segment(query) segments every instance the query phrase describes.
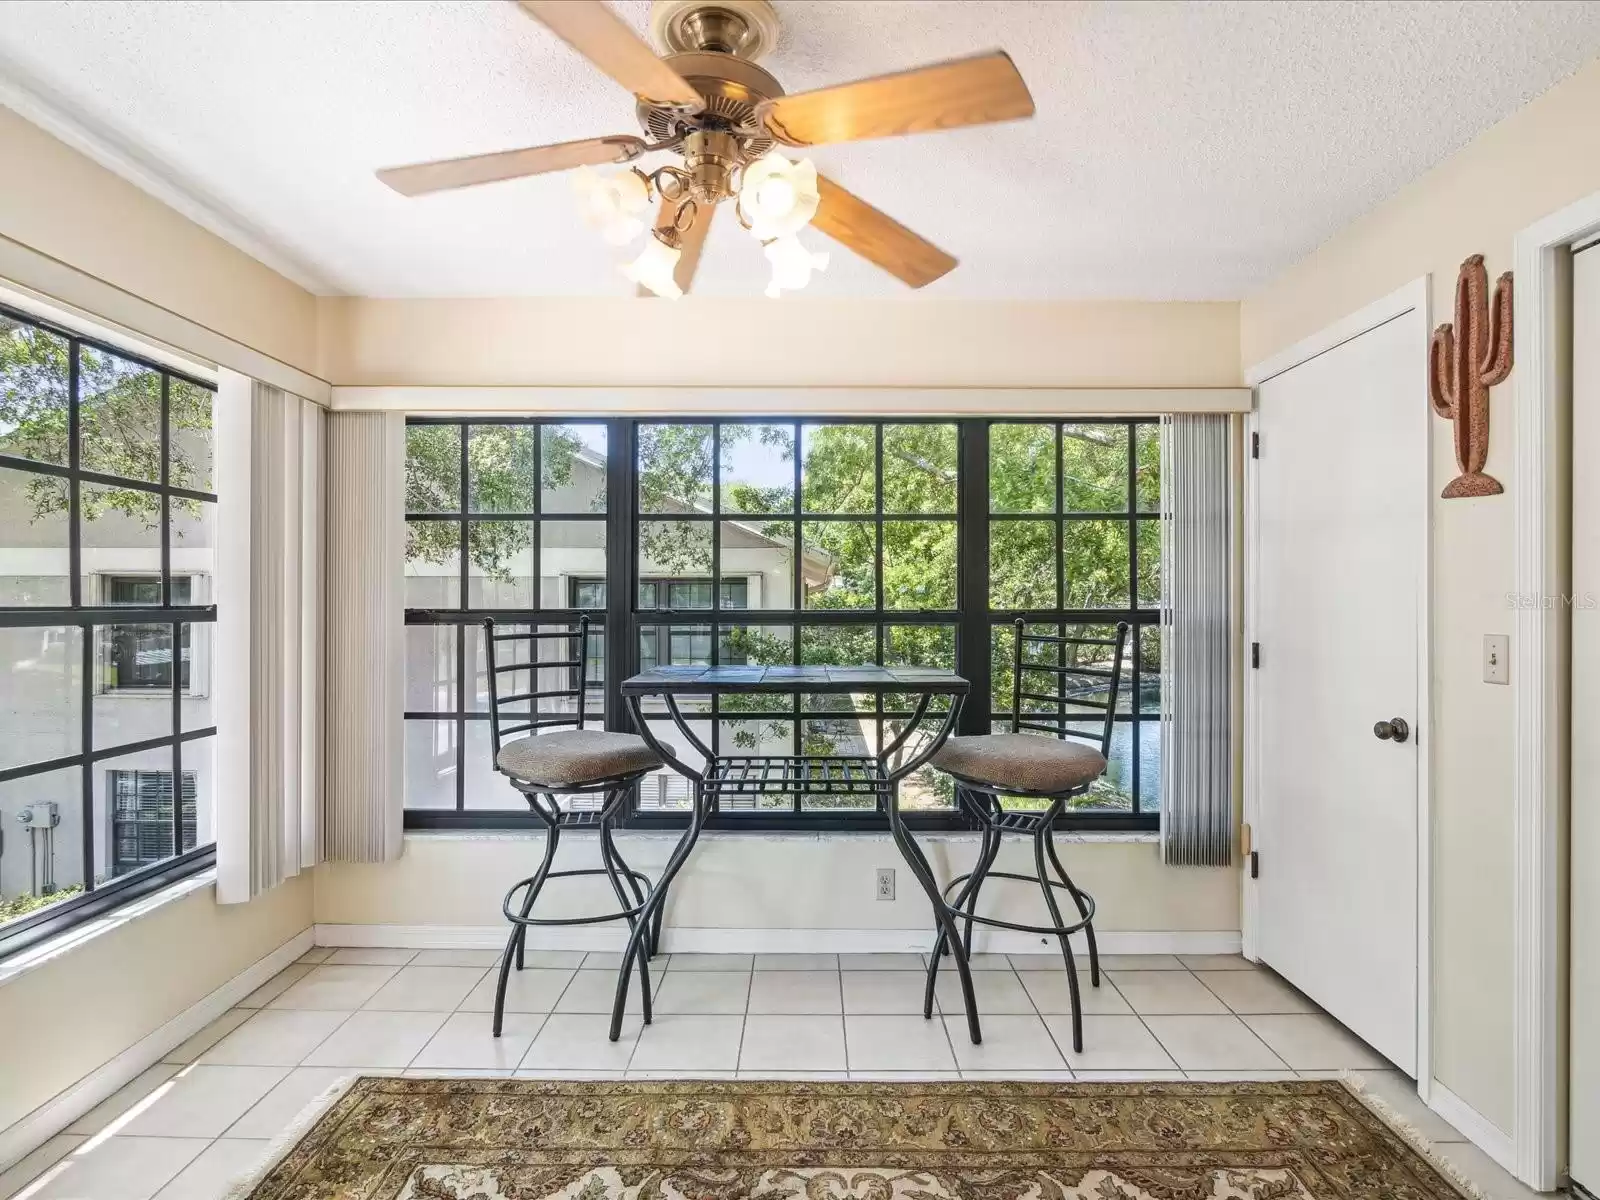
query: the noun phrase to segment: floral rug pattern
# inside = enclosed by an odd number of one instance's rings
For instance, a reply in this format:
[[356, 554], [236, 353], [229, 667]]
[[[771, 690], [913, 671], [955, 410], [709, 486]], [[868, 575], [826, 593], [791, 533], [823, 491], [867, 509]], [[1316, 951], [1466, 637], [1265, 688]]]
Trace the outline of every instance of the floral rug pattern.
[[1329, 1200], [1355, 1196], [1393, 1200], [1461, 1200], [1454, 1186], [1343, 1085], [1333, 1081], [1234, 1083], [966, 1083], [598, 1082], [364, 1077], [354, 1081], [247, 1194], [248, 1200]]

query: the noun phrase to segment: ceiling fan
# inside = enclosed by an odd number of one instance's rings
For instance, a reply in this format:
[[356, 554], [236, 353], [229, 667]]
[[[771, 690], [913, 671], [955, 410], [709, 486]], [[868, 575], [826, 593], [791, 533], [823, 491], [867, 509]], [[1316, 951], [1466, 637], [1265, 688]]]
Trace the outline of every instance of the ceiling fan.
[[[646, 294], [674, 297], [689, 289], [715, 208], [730, 199], [738, 219], [763, 245], [774, 272], [768, 295], [803, 285], [827, 257], [806, 251], [794, 235], [808, 223], [916, 289], [953, 270], [956, 259], [822, 175], [808, 161], [791, 162], [775, 149], [927, 132], [1033, 116], [1033, 100], [1008, 54], [997, 51], [790, 96], [756, 61], [776, 44], [779, 20], [769, 0], [654, 0], [650, 34], [665, 53], [661, 58], [600, 0], [518, 0], [522, 8], [635, 96], [644, 138], [624, 134], [378, 170], [379, 180], [408, 196], [578, 168], [575, 184], [587, 220], [616, 245], [640, 234], [652, 199], [660, 205], [643, 253], [622, 270]], [[630, 163], [655, 151], [676, 153], [682, 160], [647, 173], [636, 167], [601, 178], [588, 167]]]

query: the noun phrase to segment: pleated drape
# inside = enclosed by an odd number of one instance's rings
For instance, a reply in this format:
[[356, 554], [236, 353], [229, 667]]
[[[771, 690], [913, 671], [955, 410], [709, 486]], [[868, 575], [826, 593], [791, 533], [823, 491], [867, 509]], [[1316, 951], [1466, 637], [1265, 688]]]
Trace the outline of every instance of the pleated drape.
[[217, 803], [218, 899], [224, 903], [245, 902], [317, 863], [321, 850], [323, 674], [323, 410], [311, 401], [226, 371], [219, 383], [215, 422], [219, 508], [217, 671], [218, 776]]
[[1161, 839], [1164, 862], [1173, 865], [1227, 866], [1232, 860], [1234, 809], [1232, 614], [1233, 543], [1235, 496], [1229, 417], [1221, 414], [1182, 414], [1163, 418], [1161, 491], [1163, 610], [1162, 633], [1162, 784]]
[[376, 862], [398, 858], [402, 843], [403, 778], [404, 438], [403, 418], [399, 413], [338, 412], [328, 415], [326, 481], [326, 653], [327, 691], [324, 857], [337, 861]]

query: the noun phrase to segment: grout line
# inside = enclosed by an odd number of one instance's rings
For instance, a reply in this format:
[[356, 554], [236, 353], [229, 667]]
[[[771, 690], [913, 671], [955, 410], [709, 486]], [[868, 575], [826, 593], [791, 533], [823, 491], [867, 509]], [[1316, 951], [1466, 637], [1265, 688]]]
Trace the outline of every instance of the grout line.
[[747, 977], [746, 996], [744, 1009], [740, 1016], [741, 1023], [739, 1038], [739, 1044], [735, 1059], [734, 1068], [737, 1072], [742, 1062], [743, 1046], [749, 1015], [749, 1007], [751, 995], [753, 988], [755, 958], [753, 954], [751, 960], [752, 969]]

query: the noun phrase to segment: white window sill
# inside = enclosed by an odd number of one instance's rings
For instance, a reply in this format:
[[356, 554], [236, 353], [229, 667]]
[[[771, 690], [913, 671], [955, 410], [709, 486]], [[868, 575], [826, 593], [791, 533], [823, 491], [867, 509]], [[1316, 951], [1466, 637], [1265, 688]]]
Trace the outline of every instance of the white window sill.
[[0, 987], [133, 921], [148, 915], [201, 889], [214, 887], [217, 878], [214, 867], [144, 896], [101, 916], [30, 947], [0, 962]]

